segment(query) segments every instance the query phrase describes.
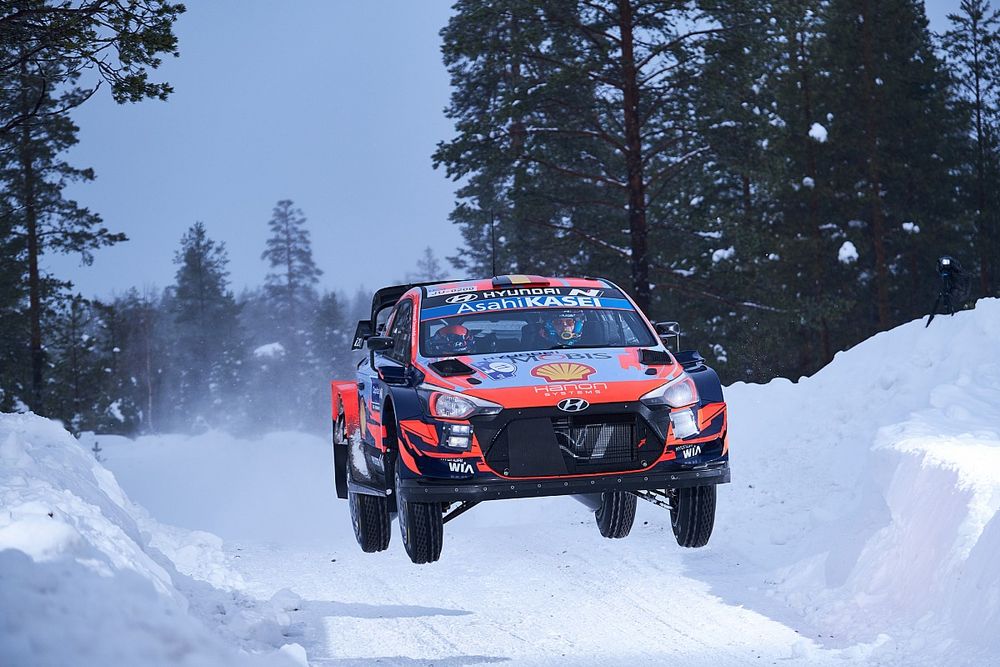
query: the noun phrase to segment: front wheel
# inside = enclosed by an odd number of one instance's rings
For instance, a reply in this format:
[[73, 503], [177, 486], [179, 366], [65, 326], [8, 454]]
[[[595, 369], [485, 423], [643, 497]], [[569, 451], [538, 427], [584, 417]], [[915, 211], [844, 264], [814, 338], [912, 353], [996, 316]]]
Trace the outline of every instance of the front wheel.
[[369, 553], [383, 551], [388, 548], [391, 535], [391, 520], [387, 497], [363, 494], [348, 490], [348, 498], [352, 522], [357, 541], [364, 552]]
[[400, 492], [401, 488], [398, 467], [403, 464], [398, 461], [394, 475], [395, 481], [397, 513], [402, 541], [409, 557], [414, 564], [422, 564], [434, 562], [440, 559], [443, 541], [443, 508], [441, 503], [428, 503], [405, 501]]
[[633, 525], [637, 507], [637, 497], [634, 493], [619, 491], [606, 491], [601, 494], [601, 502], [595, 513], [595, 519], [600, 531], [601, 535], [607, 538], [617, 539], [627, 537]]
[[670, 511], [672, 527], [677, 543], [682, 547], [699, 548], [707, 544], [713, 531], [716, 507], [717, 490], [715, 485], [707, 485], [676, 489], [670, 493], [671, 507]]

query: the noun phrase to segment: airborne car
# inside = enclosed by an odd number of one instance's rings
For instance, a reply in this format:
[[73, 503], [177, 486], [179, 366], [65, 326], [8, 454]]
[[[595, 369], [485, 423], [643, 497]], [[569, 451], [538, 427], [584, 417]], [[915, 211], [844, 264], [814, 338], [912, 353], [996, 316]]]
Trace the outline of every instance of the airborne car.
[[667, 322], [654, 327], [621, 289], [606, 279], [502, 276], [484, 280], [385, 287], [374, 294], [370, 320], [359, 322], [353, 349], [369, 349], [353, 382], [333, 382], [334, 462], [337, 495], [348, 500], [357, 541], [366, 553], [388, 548], [392, 516], [398, 516], [402, 541], [413, 563], [435, 562], [441, 555], [444, 524], [483, 500], [572, 495], [593, 509], [602, 536], [624, 538], [632, 527], [638, 497], [669, 509], [676, 542], [685, 547], [703, 547], [713, 532], [717, 484], [730, 482], [726, 407], [718, 377], [695, 351], [671, 353], [659, 337], [678, 331]]

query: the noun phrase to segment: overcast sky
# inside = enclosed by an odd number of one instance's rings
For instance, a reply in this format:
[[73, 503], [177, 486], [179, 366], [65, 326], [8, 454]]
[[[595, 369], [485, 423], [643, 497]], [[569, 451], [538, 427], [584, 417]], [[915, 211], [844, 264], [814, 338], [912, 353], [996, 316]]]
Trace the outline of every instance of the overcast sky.
[[[78, 256], [49, 257], [46, 262], [58, 277], [70, 279], [85, 296], [102, 296], [134, 286], [167, 286], [174, 280], [173, 254], [185, 229], [197, 220], [204, 221], [211, 236], [227, 243], [234, 289], [260, 284], [266, 268], [260, 259], [272, 207], [280, 199], [291, 199], [307, 216], [323, 286], [353, 291], [361, 284], [370, 289], [397, 279], [413, 268], [420, 250], [429, 244], [442, 259], [461, 245], [458, 230], [446, 220], [453, 203], [454, 184], [430, 164], [435, 144], [453, 133], [442, 112], [448, 101], [449, 79], [441, 61], [439, 32], [448, 20], [451, 2], [439, 0], [354, 2], [319, 0], [192, 0], [176, 26], [182, 57], [168, 60], [155, 75], [176, 88], [169, 101], [117, 106], [104, 90], [76, 112], [81, 142], [70, 154], [71, 164], [95, 168], [97, 181], [72, 188], [70, 195], [102, 216], [110, 229], [128, 234], [129, 242], [98, 252], [93, 267], [81, 267]], [[932, 29], [943, 30], [945, 14], [957, 7], [959, 0], [928, 0]]]

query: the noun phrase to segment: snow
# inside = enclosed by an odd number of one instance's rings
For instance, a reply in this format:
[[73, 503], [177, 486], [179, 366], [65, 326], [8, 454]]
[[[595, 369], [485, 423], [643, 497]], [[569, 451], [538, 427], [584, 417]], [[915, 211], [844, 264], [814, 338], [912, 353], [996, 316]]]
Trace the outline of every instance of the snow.
[[258, 347], [253, 350], [253, 354], [255, 358], [262, 358], [266, 359], [271, 358], [277, 358], [282, 357], [285, 353], [285, 347], [279, 342], [272, 342]]
[[809, 136], [820, 143], [826, 143], [828, 136], [828, 132], [825, 126], [817, 122], [814, 122], [809, 131]]
[[110, 404], [107, 409], [108, 413], [114, 418], [118, 421], [124, 423], [125, 418], [121, 410], [122, 401], [121, 399], [117, 399]]
[[807, 188], [811, 189], [815, 187], [815, 180], [811, 177], [807, 176], [802, 179], [802, 185]]
[[735, 248], [731, 246], [731, 247], [724, 249], [719, 249], [715, 250], [712, 254], [712, 262], [717, 263], [732, 258], [735, 254]]
[[850, 241], [845, 241], [841, 246], [838, 252], [838, 260], [844, 264], [851, 264], [857, 261], [859, 256], [855, 245]]
[[216, 432], [196, 436], [100, 437], [107, 470], [57, 425], [30, 415], [0, 415], [0, 624], [0, 664], [365, 664], [665, 664], [710, 665], [779, 664], [997, 665], [1000, 650], [1000, 429], [1000, 300], [992, 299], [951, 317], [912, 322], [858, 344], [811, 378], [729, 386], [733, 483], [721, 488], [715, 534], [705, 550], [677, 548], [664, 510], [643, 503], [627, 540], [603, 540], [588, 509], [570, 498], [489, 502], [447, 524], [443, 560], [429, 567], [410, 564], [395, 533], [386, 554], [363, 554], [355, 543], [345, 502], [334, 499], [329, 439], [292, 432], [245, 439]]
[[[195, 580], [179, 571], [177, 562], [166, 554], [173, 550], [202, 567], [221, 558], [218, 539], [160, 526], [141, 508], [131, 503], [113, 477], [59, 425], [31, 414], [0, 414], [0, 583], [0, 664], [7, 665], [288, 665], [296, 663], [278, 650], [286, 642], [278, 614], [228, 587]], [[239, 575], [232, 573], [229, 581], [239, 581]]]
[[911, 221], [906, 221], [908, 222], [903, 222], [901, 226], [904, 231], [912, 234], [916, 234], [920, 232], [920, 227], [915, 223]]

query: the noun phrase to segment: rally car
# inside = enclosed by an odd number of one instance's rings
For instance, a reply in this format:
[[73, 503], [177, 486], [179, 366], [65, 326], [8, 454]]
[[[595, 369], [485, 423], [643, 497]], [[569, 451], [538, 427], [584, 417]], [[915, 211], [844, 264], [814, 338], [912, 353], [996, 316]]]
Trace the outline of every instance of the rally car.
[[594, 510], [600, 534], [613, 539], [629, 535], [639, 497], [669, 509], [676, 542], [685, 547], [704, 547], [713, 531], [717, 484], [729, 482], [727, 413], [719, 378], [695, 351], [672, 353], [661, 338], [678, 332], [671, 322], [653, 326], [624, 291], [606, 279], [502, 276], [481, 280], [385, 287], [374, 294], [370, 319], [359, 322], [352, 347], [369, 350], [352, 382], [332, 382], [334, 475], [338, 497], [347, 499], [357, 540], [364, 552], [384, 551], [389, 546], [392, 517], [397, 516], [404, 549], [415, 564], [437, 561], [441, 554], [444, 524], [484, 500], [573, 495]]

